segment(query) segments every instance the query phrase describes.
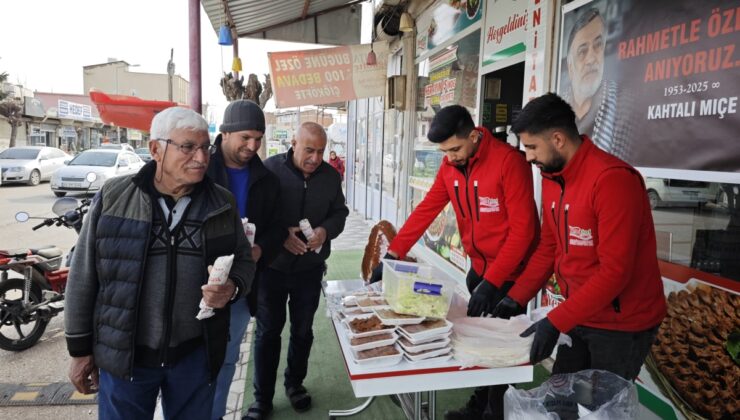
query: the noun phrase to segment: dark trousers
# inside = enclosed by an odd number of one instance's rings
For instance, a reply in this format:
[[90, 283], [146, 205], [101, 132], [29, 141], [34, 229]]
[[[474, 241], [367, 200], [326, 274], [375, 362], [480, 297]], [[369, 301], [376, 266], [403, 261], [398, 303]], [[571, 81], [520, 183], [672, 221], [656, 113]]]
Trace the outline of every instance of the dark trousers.
[[314, 316], [319, 304], [322, 280], [325, 268], [321, 265], [313, 269], [295, 273], [284, 273], [267, 268], [260, 278], [257, 314], [257, 325], [255, 345], [255, 374], [253, 379], [255, 401], [271, 405], [274, 394], [277, 371], [279, 363], [281, 347], [281, 334], [286, 321], [286, 303], [289, 310], [290, 320], [290, 338], [288, 350], [287, 365], [284, 375], [284, 384], [286, 388], [301, 385], [307, 374], [308, 361], [314, 336], [312, 328]]
[[99, 418], [110, 420], [150, 419], [154, 416], [157, 398], [161, 390], [164, 419], [208, 419], [211, 413], [215, 390], [215, 384], [210, 384], [210, 375], [205, 346], [204, 344], [171, 366], [151, 368], [134, 366], [132, 378], [127, 380], [116, 377], [104, 370], [100, 369], [100, 385], [98, 398]]
[[[483, 415], [483, 419], [487, 419], [503, 420], [504, 416], [503, 403], [503, 398], [504, 394], [508, 388], [507, 384], [479, 387], [475, 388], [474, 394], [475, 398], [475, 403]], [[485, 279], [479, 275], [471, 268], [467, 274], [466, 279], [466, 284], [469, 291], [472, 295], [474, 289]], [[514, 284], [512, 281], [504, 283], [496, 298], [498, 300], [503, 299]]]
[[559, 346], [552, 374], [571, 373], [586, 369], [596, 369], [605, 370], [616, 374], [628, 380], [634, 380], [637, 376], [650, 348], [654, 342], [658, 327], [639, 332], [632, 332], [614, 331], [581, 326], [577, 326], [568, 333], [573, 342], [573, 347], [568, 347], [563, 345]]

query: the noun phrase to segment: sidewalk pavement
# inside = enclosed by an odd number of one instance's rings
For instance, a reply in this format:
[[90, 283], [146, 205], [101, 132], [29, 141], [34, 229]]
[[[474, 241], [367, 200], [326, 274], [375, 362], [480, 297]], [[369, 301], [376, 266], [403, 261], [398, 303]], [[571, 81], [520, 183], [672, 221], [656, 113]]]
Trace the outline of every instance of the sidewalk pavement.
[[[241, 414], [244, 408], [245, 386], [248, 380], [251, 382], [247, 367], [250, 359], [251, 347], [255, 326], [254, 318], [252, 318], [240, 348], [240, 356], [232, 383], [227, 403], [227, 412], [223, 420], [241, 420]], [[363, 216], [353, 212], [348, 216], [344, 231], [332, 243], [332, 251], [364, 250], [372, 224], [372, 220], [365, 220]], [[331, 277], [340, 278], [344, 274], [359, 278], [360, 266], [358, 258], [350, 258], [342, 264], [332, 264], [328, 269], [333, 272]], [[158, 406], [158, 414], [155, 419], [162, 419]], [[251, 396], [246, 399], [249, 400]]]

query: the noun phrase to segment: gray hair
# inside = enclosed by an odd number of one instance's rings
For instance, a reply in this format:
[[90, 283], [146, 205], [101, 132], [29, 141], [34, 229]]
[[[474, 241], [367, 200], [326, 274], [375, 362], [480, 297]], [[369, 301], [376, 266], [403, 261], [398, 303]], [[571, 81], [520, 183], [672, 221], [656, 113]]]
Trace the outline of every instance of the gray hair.
[[[597, 18], [601, 20], [605, 25], [604, 19], [597, 8], [591, 7], [580, 14], [576, 21], [574, 23], [569, 33], [567, 45], [568, 51], [568, 56], [570, 56], [570, 52], [572, 48], [572, 44], [577, 33], [591, 22]], [[604, 32], [602, 29], [602, 34]]]
[[208, 124], [202, 116], [189, 108], [179, 107], [175, 106], [166, 109], [156, 114], [152, 121], [150, 133], [151, 140], [164, 140], [169, 138], [172, 131], [176, 129], [187, 129], [197, 131], [208, 131]]

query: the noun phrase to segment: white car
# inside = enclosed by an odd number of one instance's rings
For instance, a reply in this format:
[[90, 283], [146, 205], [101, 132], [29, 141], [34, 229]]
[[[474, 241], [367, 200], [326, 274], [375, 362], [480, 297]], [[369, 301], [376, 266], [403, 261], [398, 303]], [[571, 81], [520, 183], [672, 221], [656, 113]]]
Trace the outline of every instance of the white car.
[[645, 178], [647, 192], [651, 208], [674, 206], [686, 206], [690, 207], [699, 204], [703, 204], [717, 199], [719, 191], [719, 184], [700, 181], [695, 181], [674, 179], [654, 178]]
[[[99, 190], [107, 180], [115, 177], [137, 173], [146, 163], [134, 153], [119, 149], [90, 149], [79, 154], [64, 167], [57, 171], [51, 179], [51, 189], [58, 198], [70, 193], [80, 193], [93, 192]], [[91, 183], [86, 180], [87, 173], [96, 173], [96, 179]]]
[[49, 180], [56, 171], [64, 166], [64, 162], [73, 158], [58, 148], [39, 146], [16, 146], [0, 152], [0, 162], [2, 183], [26, 183], [30, 185], [38, 185], [41, 181]]
[[130, 144], [126, 143], [103, 143], [97, 148], [104, 149], [109, 149], [122, 150], [134, 152], [136, 150]]

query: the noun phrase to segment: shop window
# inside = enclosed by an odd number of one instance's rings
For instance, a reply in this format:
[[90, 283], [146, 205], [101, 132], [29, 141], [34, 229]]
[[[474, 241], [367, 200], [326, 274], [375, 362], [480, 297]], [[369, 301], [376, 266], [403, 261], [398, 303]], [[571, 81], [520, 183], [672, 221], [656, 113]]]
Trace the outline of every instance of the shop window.
[[[478, 121], [478, 96], [477, 91], [480, 39], [480, 31], [476, 31], [440, 51], [417, 65], [418, 79], [418, 92], [416, 122], [416, 131], [414, 141], [414, 154], [409, 182], [410, 194], [410, 212], [421, 201], [433, 182], [443, 158], [443, 153], [438, 150], [438, 145], [428, 141], [426, 135], [434, 115], [443, 107], [455, 104], [464, 106], [471, 112], [474, 121]], [[467, 266], [467, 256], [462, 248], [454, 212], [449, 204], [431, 225], [422, 238], [423, 244], [462, 270]]]
[[367, 159], [367, 118], [359, 118], [357, 121], [355, 164], [355, 174], [354, 178], [356, 182], [365, 183], [365, 163]]
[[395, 162], [399, 162], [401, 157], [401, 143], [403, 132], [404, 114], [394, 109], [385, 112], [385, 132], [383, 138], [383, 192], [391, 197], [395, 198], [397, 185], [397, 172], [400, 166]]
[[48, 145], [47, 141], [47, 137], [44, 132], [43, 134], [28, 136], [28, 144], [34, 146], [46, 146]]
[[740, 281], [740, 184], [736, 184], [648, 177], [646, 181], [647, 193], [653, 213], [658, 249], [658, 257], [662, 260], [686, 266], [734, 280]]

